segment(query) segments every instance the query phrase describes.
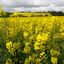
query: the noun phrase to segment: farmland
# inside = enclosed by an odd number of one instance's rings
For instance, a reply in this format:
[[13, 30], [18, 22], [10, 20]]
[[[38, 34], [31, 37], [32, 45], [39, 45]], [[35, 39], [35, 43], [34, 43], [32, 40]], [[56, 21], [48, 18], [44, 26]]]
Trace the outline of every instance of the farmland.
[[0, 19], [0, 63], [3, 64], [64, 64], [64, 16], [51, 16], [45, 17], [47, 16], [41, 17], [19, 17], [15, 16], [17, 17], [9, 16], [11, 17], [3, 18], [5, 17], [1, 18]]

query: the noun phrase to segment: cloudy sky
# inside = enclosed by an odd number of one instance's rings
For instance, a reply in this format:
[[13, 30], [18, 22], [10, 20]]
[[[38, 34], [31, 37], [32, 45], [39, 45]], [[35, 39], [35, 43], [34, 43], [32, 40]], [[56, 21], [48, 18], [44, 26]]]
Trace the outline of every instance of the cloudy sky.
[[13, 12], [14, 11], [64, 11], [64, 0], [0, 0], [0, 6], [1, 4], [4, 10]]

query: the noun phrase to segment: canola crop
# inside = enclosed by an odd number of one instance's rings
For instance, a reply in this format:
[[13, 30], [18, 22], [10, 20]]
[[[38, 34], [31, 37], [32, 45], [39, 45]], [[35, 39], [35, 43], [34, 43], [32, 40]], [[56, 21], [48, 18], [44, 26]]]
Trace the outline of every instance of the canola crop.
[[53, 16], [49, 17], [14, 17], [4, 18], [0, 18], [0, 63], [3, 64], [64, 64], [64, 16]]

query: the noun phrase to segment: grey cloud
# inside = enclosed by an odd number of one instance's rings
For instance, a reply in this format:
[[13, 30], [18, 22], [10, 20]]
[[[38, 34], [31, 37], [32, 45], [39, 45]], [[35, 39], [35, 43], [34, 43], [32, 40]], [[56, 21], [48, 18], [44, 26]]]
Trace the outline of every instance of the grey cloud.
[[35, 12], [42, 11], [40, 12], [44, 11], [48, 12], [46, 11], [64, 11], [64, 6], [57, 7], [59, 6], [55, 7], [47, 6], [49, 7], [26, 7], [28, 8], [24, 7], [14, 8], [2, 8], [5, 10], [10, 12], [17, 11], [17, 12], [20, 11], [18, 12], [23, 11], [30, 11]]
[[64, 11], [64, 0], [0, 0], [0, 5], [1, 3], [3, 5], [3, 9], [7, 11], [53, 11], [51, 10], [56, 11]]
[[3, 1], [0, 0], [2, 5], [5, 6], [9, 6], [18, 7], [22, 7], [35, 6], [48, 6], [52, 4], [59, 5], [57, 6], [64, 5], [64, 0], [12, 0], [14, 1], [10, 0], [3, 0], [5, 1], [1, 0]]

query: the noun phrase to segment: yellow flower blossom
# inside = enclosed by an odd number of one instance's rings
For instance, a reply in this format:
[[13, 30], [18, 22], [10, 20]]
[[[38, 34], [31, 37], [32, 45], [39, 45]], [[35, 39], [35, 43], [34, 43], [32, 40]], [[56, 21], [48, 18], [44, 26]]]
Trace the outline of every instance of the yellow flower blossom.
[[48, 39], [48, 33], [44, 33], [46, 34], [42, 34], [42, 40], [45, 41]]
[[29, 53], [31, 49], [30, 50], [30, 46], [25, 46], [24, 48], [24, 52], [27, 53]]
[[64, 31], [62, 34], [61, 32], [61, 37], [64, 38]]
[[46, 41], [48, 38], [48, 33], [43, 33], [45, 34], [40, 35], [42, 34], [38, 34], [36, 38], [37, 41]]
[[45, 54], [45, 52], [41, 52], [40, 55], [41, 56]]
[[64, 24], [62, 24], [60, 28], [60, 32], [63, 32], [64, 30]]
[[44, 59], [45, 57], [45, 52], [41, 52], [40, 54], [40, 58]]
[[26, 31], [23, 33], [24, 37], [27, 37], [28, 35], [28, 33]]
[[34, 43], [34, 49], [37, 50], [41, 49], [41, 43], [37, 41]]
[[9, 34], [12, 38], [14, 35], [14, 29], [15, 28], [11, 27], [7, 30], [9, 30]]
[[9, 49], [12, 47], [12, 41], [6, 43], [6, 48]]
[[38, 34], [36, 38], [37, 41], [41, 41], [42, 39], [42, 35], [40, 34]]
[[53, 57], [52, 56], [51, 61], [53, 64], [57, 64], [58, 60], [58, 58]]

